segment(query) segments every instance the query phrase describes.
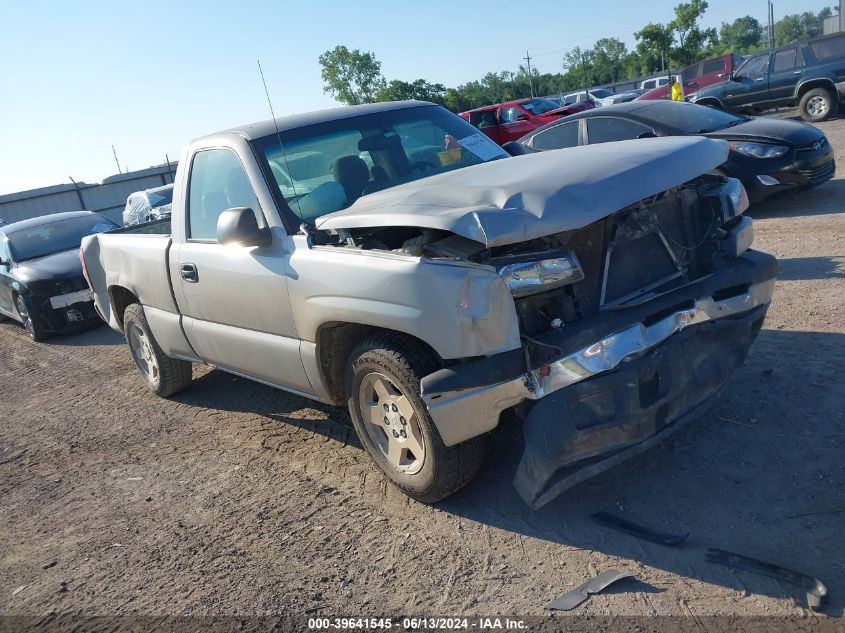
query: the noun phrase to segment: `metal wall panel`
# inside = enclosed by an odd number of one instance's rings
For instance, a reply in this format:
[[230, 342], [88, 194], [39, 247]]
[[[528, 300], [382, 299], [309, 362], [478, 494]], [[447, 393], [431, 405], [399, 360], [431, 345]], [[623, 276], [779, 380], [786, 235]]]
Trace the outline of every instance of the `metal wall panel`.
[[131, 193], [172, 183], [177, 163], [172, 163], [168, 169], [167, 165], [117, 175], [104, 179], [104, 183], [93, 185], [85, 183], [59, 185], [0, 196], [0, 219], [10, 222], [51, 214], [82, 209], [99, 212], [120, 224], [122, 213], [127, 198]]

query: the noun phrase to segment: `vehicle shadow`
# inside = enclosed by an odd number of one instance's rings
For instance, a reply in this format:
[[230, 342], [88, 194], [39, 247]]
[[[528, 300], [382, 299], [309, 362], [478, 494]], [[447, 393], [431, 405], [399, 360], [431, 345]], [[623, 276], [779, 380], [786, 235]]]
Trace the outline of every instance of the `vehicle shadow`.
[[320, 434], [332, 440], [363, 450], [345, 408], [335, 407], [308, 399], [219, 370], [212, 370], [193, 381], [191, 388], [171, 399], [181, 403], [204, 408], [242, 413], [247, 411], [280, 423], [290, 425]]
[[799, 280], [834, 279], [845, 279], [845, 256], [835, 256], [831, 257], [806, 257], [778, 259], [779, 269], [778, 280]]
[[755, 219], [763, 219], [771, 217], [797, 217], [845, 213], [845, 179], [834, 179], [816, 187], [802, 191], [774, 196], [750, 208], [746, 214]]
[[[792, 599], [804, 606], [804, 590], [752, 573], [732, 571], [704, 560], [706, 547], [717, 547], [788, 567], [817, 577], [827, 585], [830, 596], [823, 612], [842, 616], [845, 592], [845, 471], [841, 459], [845, 438], [845, 395], [841, 388], [841, 376], [845, 374], [845, 334], [762, 330], [750, 356], [708, 410], [688, 428], [653, 449], [575, 487], [535, 512], [524, 504], [512, 485], [523, 442], [518, 422], [504, 422], [490, 438], [485, 464], [476, 479], [460, 492], [438, 504], [439, 509], [494, 528], [572, 548], [598, 552], [742, 592]], [[361, 449], [346, 412], [215, 370], [196, 379], [193, 387], [173, 399], [198, 407], [254, 413], [279, 423], [294, 425], [338, 442]], [[610, 512], [667, 533], [692, 533], [681, 547], [660, 546], [594, 523], [589, 516], [598, 511]], [[660, 591], [647, 584], [645, 591]]]

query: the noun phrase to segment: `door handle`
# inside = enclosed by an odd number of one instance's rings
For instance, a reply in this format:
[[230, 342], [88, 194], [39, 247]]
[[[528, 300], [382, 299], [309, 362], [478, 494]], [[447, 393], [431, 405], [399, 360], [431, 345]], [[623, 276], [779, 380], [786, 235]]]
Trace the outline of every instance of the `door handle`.
[[758, 82], [760, 82], [764, 81], [765, 78], [764, 77], [760, 77], [755, 80]]
[[795, 75], [799, 75], [802, 74], [803, 71], [801, 70], [797, 70], [793, 71], [794, 76]]
[[196, 283], [199, 281], [197, 267], [191, 263], [181, 264], [181, 277], [186, 281], [190, 283]]

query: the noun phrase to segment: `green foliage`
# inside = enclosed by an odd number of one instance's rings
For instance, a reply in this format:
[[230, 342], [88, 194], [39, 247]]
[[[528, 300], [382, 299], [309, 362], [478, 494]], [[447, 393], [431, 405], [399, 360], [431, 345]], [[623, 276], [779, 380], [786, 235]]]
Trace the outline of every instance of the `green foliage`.
[[743, 16], [730, 23], [722, 23], [719, 33], [720, 52], [727, 53], [727, 52], [748, 53], [760, 49], [763, 45], [763, 28], [758, 20], [750, 16]]
[[349, 105], [354, 105], [376, 101], [376, 96], [384, 85], [384, 79], [381, 74], [381, 64], [372, 52], [364, 53], [356, 49], [350, 51], [346, 46], [338, 45], [332, 50], [324, 52], [318, 59], [321, 69], [321, 77], [324, 83], [324, 92], [330, 94], [340, 102]]
[[[766, 47], [765, 29], [756, 18], [745, 16], [721, 25], [720, 29], [701, 27], [700, 21], [708, 7], [708, 0], [691, 0], [676, 5], [673, 20], [666, 24], [649, 23], [633, 35], [637, 42], [635, 50], [629, 51], [624, 43], [616, 38], [601, 38], [590, 49], [574, 48], [566, 52], [561, 61], [563, 73], [542, 73], [533, 66], [530, 83], [527, 67], [519, 65], [516, 72], [508, 70], [489, 72], [479, 79], [451, 88], [422, 79], [409, 82], [398, 80], [386, 81], [381, 74], [381, 65], [372, 53], [337, 46], [319, 57], [324, 90], [342, 103], [355, 104], [386, 100], [418, 99], [439, 103], [456, 112], [531, 96], [531, 83], [536, 96], [573, 92], [594, 86], [607, 84], [663, 70], [672, 71], [705, 58], [731, 52], [750, 53]], [[810, 11], [784, 17], [774, 25], [777, 45], [821, 35], [823, 19], [831, 14], [831, 9], [825, 8], [817, 14]]]
[[422, 79], [418, 79], [413, 82], [407, 82], [399, 80], [393, 80], [383, 86], [378, 92], [375, 97], [375, 101], [387, 101], [410, 100], [414, 99], [444, 104], [446, 89], [444, 85], [438, 83], [432, 84]]

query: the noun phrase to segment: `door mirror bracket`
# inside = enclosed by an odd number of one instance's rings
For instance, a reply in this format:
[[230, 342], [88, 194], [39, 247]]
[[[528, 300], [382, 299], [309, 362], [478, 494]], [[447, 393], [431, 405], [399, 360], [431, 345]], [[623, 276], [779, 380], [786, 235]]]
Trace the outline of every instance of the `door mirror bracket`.
[[257, 247], [268, 246], [272, 240], [269, 228], [259, 226], [255, 215], [252, 209], [245, 207], [233, 207], [223, 211], [218, 218], [217, 225], [217, 239], [220, 244], [235, 244], [246, 247], [259, 246]]

